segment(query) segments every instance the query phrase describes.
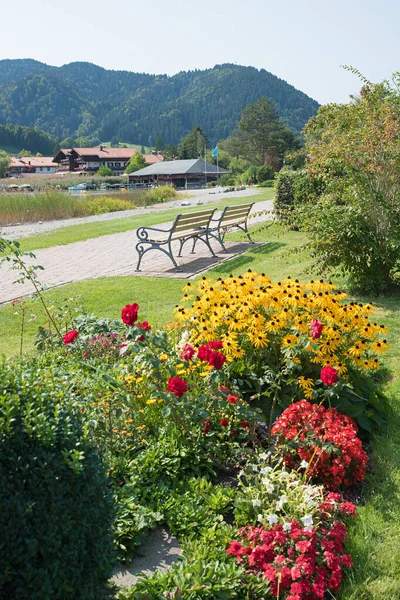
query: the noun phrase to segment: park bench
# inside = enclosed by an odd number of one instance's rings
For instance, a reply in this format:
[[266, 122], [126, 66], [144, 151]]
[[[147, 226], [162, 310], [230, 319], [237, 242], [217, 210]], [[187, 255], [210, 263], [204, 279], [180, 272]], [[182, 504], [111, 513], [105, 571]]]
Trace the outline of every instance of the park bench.
[[248, 217], [254, 202], [253, 203], [224, 207], [220, 216], [212, 219], [210, 223], [208, 235], [216, 239], [222, 247], [225, 252], [226, 250], [223, 241], [227, 232], [235, 228], [239, 229], [245, 233], [249, 239], [251, 243], [255, 244], [248, 231], [247, 224]]
[[195, 246], [199, 240], [205, 243], [214, 257], [216, 256], [209, 242], [209, 228], [210, 222], [216, 209], [215, 208], [205, 210], [177, 215], [172, 225], [169, 229], [165, 229], [150, 227], [141, 227], [136, 231], [139, 241], [136, 246], [139, 257], [136, 270], [139, 271], [142, 258], [149, 250], [159, 250], [167, 255], [171, 260], [178, 272], [181, 271], [173, 255], [172, 243], [178, 240], [180, 245], [178, 255], [180, 257], [184, 244], [189, 240], [193, 241], [192, 253], [194, 253]]

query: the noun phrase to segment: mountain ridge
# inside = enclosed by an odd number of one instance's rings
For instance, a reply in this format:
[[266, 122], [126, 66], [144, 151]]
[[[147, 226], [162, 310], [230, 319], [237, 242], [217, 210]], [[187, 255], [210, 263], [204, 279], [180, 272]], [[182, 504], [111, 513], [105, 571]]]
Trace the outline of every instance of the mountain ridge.
[[32, 127], [38, 127], [62, 139], [70, 136], [103, 139], [117, 139], [152, 146], [160, 136], [165, 143], [176, 143], [198, 123], [213, 144], [228, 136], [236, 126], [246, 105], [255, 102], [260, 96], [267, 96], [274, 102], [281, 117], [292, 129], [299, 132], [309, 118], [318, 112], [319, 103], [283, 80], [265, 70], [226, 63], [202, 70], [181, 71], [175, 75], [138, 73], [122, 70], [110, 70], [89, 62], [77, 61], [57, 67], [31, 59], [0, 59], [0, 124], [10, 123]]

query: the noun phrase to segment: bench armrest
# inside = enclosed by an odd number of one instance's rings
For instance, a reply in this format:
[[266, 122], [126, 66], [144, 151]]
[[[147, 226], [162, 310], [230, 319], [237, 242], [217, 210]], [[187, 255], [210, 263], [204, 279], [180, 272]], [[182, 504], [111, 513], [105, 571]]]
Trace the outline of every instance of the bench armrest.
[[136, 233], [137, 237], [141, 240], [145, 240], [149, 238], [148, 232], [153, 231], [161, 233], [168, 234], [171, 232], [171, 228], [169, 229], [163, 229], [159, 228], [142, 226], [137, 229]]

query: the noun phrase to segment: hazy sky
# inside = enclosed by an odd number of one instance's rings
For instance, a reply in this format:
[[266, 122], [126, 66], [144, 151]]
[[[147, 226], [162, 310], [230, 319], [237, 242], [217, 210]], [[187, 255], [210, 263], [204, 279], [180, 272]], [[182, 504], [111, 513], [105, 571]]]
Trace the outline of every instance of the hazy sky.
[[345, 64], [354, 66], [372, 81], [381, 81], [400, 69], [400, 37], [398, 33], [400, 20], [400, 2], [393, 0], [289, 0], [285, 2], [262, 0], [241, 1], [237, 0], [138, 0], [63, 2], [51, 0], [20, 0], [16, 3], [8, 2], [1, 8], [0, 58], [32, 58], [57, 66], [74, 61], [88, 61], [110, 69], [173, 74], [182, 70], [201, 69], [228, 62], [264, 68], [321, 102], [348, 102], [349, 94], [357, 93], [360, 87], [358, 78], [340, 68]]

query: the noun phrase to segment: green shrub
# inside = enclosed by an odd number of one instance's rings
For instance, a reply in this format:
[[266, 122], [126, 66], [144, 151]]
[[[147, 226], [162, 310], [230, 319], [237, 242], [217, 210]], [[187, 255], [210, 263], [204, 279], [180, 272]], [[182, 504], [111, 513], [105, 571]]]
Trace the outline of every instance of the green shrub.
[[257, 168], [256, 173], [256, 180], [259, 184], [267, 180], [273, 180], [275, 175], [275, 172], [271, 165], [262, 165]]
[[178, 194], [174, 187], [168, 185], [160, 186], [146, 192], [144, 200], [146, 204], [150, 204], [161, 203], [177, 198]]
[[266, 180], [259, 184], [258, 183], [259, 187], [268, 188], [273, 188], [275, 185], [275, 180]]
[[97, 600], [108, 597], [107, 584], [113, 562], [113, 546], [111, 529], [113, 514], [112, 494], [107, 487], [106, 473], [97, 452], [85, 437], [83, 427], [69, 395], [67, 381], [56, 384], [50, 368], [41, 368], [33, 363], [24, 362], [14, 365], [3, 362], [0, 369], [0, 597], [12, 600]]
[[323, 182], [319, 179], [309, 180], [306, 170], [295, 170], [282, 169], [278, 174], [276, 180], [276, 191], [274, 205], [274, 210], [277, 217], [280, 221], [290, 225], [295, 229], [297, 226], [296, 220], [297, 216], [293, 209], [305, 204], [315, 202], [318, 197], [322, 192], [323, 188]]

